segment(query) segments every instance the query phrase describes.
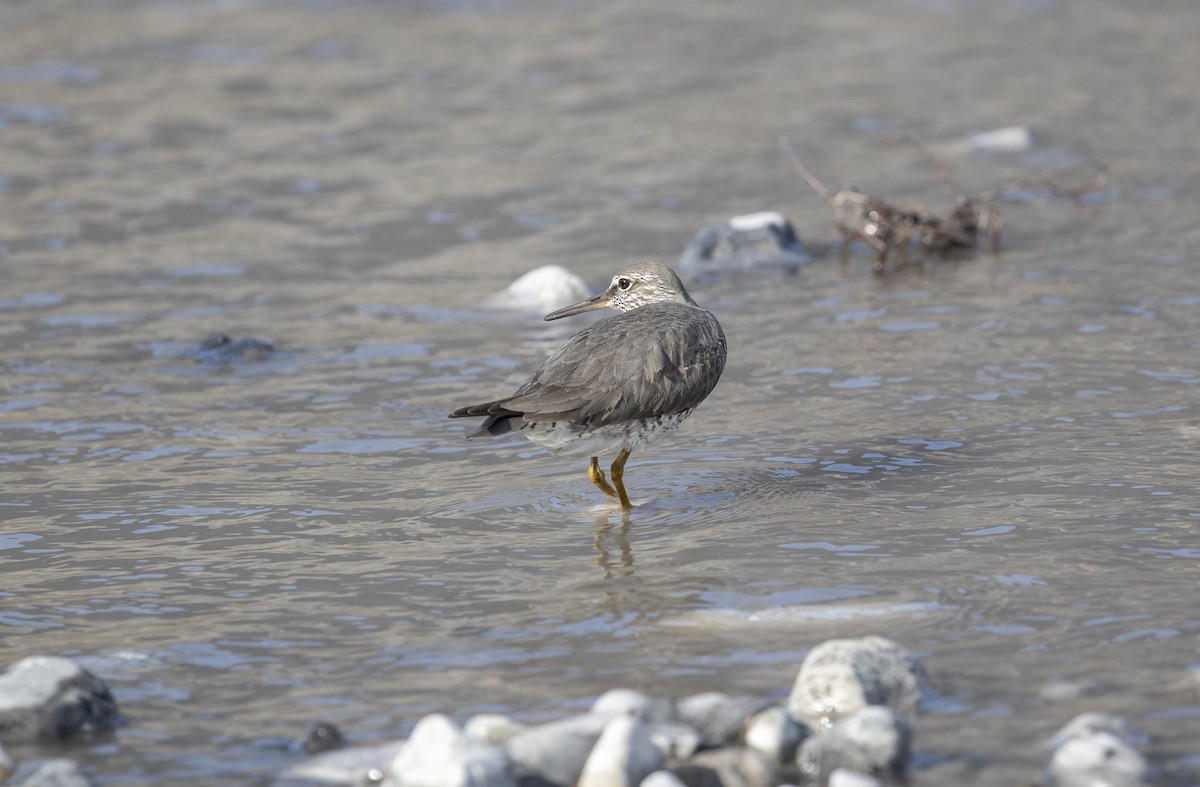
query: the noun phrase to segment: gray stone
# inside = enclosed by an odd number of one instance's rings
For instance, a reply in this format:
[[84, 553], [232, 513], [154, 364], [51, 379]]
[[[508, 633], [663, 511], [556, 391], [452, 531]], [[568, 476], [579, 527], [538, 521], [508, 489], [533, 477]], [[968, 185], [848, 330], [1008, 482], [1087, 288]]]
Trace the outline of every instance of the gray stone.
[[32, 656], [11, 665], [0, 677], [0, 742], [62, 741], [113, 726], [118, 720], [117, 706], [108, 688], [101, 680], [68, 659], [48, 656]]
[[94, 787], [94, 782], [88, 778], [77, 763], [71, 759], [51, 759], [30, 761], [19, 765], [8, 780], [4, 782], [5, 787]]
[[275, 348], [270, 342], [250, 337], [235, 340], [223, 333], [216, 333], [208, 336], [184, 350], [181, 356], [201, 363], [226, 364], [242, 361], [259, 361], [266, 360], [274, 354]]
[[319, 720], [310, 723], [302, 736], [293, 742], [293, 748], [300, 750], [309, 755], [314, 755], [342, 748], [347, 744], [340, 730], [333, 723]]
[[539, 725], [531, 726], [514, 735], [504, 744], [514, 764], [514, 773], [519, 783], [532, 785], [545, 784], [569, 786], [574, 784], [579, 778], [587, 758], [610, 718], [593, 714], [586, 714]]
[[681, 721], [691, 725], [700, 735], [702, 747], [714, 748], [736, 744], [740, 741], [748, 718], [764, 710], [773, 704], [769, 699], [745, 696], [733, 697], [713, 692], [688, 698], [680, 702], [677, 709]]
[[690, 787], [709, 784], [714, 777], [719, 787], [772, 787], [779, 782], [776, 769], [766, 756], [752, 749], [738, 746], [709, 750], [698, 753], [687, 765], [674, 770]]
[[648, 726], [636, 717], [629, 715], [618, 715], [609, 721], [586, 761], [576, 787], [636, 787], [650, 774], [664, 767], [665, 760], [661, 751], [650, 739]]
[[1131, 747], [1144, 746], [1150, 742], [1148, 736], [1124, 717], [1114, 714], [1095, 712], [1088, 712], [1077, 715], [1061, 728], [1047, 743], [1048, 748], [1057, 748], [1069, 740], [1090, 736], [1100, 732], [1106, 732], [1115, 736]]
[[395, 755], [387, 771], [388, 784], [397, 787], [516, 787], [511, 760], [503, 748], [491, 745], [465, 735], [449, 718], [440, 714], [432, 714], [421, 719], [406, 742]]
[[791, 222], [779, 213], [768, 211], [734, 217], [724, 222], [706, 227], [697, 233], [681, 255], [677, 270], [682, 275], [689, 275], [769, 267], [793, 270], [810, 261], [811, 257], [802, 250]]
[[1156, 771], [1139, 752], [1113, 733], [1101, 731], [1066, 739], [1055, 751], [1044, 775], [1048, 787], [1144, 787], [1156, 779]]
[[797, 748], [808, 733], [807, 728], [798, 722], [781, 706], [772, 706], [753, 715], [747, 720], [743, 737], [745, 745], [763, 754], [776, 765], [793, 762]]
[[824, 782], [837, 768], [846, 768], [874, 776], [902, 780], [906, 774], [911, 755], [911, 731], [907, 723], [889, 708], [873, 704], [841, 719], [825, 732], [806, 739], [801, 745], [797, 757], [797, 764], [805, 779], [812, 782]]
[[396, 755], [404, 745], [405, 741], [395, 741], [373, 746], [353, 747], [319, 754], [287, 767], [280, 772], [274, 783], [277, 787], [299, 784], [309, 787], [314, 784], [340, 785], [363, 784], [379, 779], [369, 779], [365, 776], [373, 771], [381, 778]]
[[923, 668], [916, 658], [891, 640], [876, 635], [861, 638], [829, 640], [815, 647], [805, 658], [788, 699], [788, 710], [792, 716], [817, 731], [828, 728], [837, 719], [869, 705], [885, 705], [899, 713], [907, 715], [915, 712], [927, 691], [927, 679]]
[[680, 722], [663, 722], [647, 724], [650, 739], [660, 750], [666, 758], [673, 760], [685, 760], [691, 757], [701, 746], [701, 736], [690, 726]]

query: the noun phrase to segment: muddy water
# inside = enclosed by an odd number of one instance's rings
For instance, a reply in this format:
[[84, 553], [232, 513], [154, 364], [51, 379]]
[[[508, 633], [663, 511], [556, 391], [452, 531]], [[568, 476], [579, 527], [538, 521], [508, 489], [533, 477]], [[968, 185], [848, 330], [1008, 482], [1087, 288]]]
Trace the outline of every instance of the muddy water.
[[[357, 743], [394, 739], [426, 712], [502, 711], [527, 720], [568, 713], [615, 685], [673, 697], [713, 688], [782, 696], [806, 650], [827, 637], [880, 632], [923, 655], [939, 696], [917, 725], [917, 784], [1012, 784], [1036, 778], [1048, 755], [1037, 745], [1077, 711], [1123, 712], [1155, 737], [1149, 753], [1183, 784], [1196, 771], [1200, 722], [1198, 671], [1200, 311], [1197, 151], [1200, 12], [1191, 3], [1023, 2], [668, 3], [608, 0], [596, 3], [15, 2], [0, 6], [0, 663], [38, 652], [73, 655], [110, 682], [130, 724], [74, 752], [102, 784], [252, 784], [292, 758], [283, 745], [314, 717], [333, 720]], [[580, 462], [556, 460], [521, 439], [467, 444], [450, 408], [510, 391], [579, 320], [564, 326], [478, 304], [527, 269], [558, 261], [600, 286], [619, 265], [647, 256], [672, 261], [699, 227], [763, 208], [786, 212], [819, 258], [795, 276], [760, 272], [689, 281], [693, 295], [723, 320], [732, 353], [722, 384], [676, 437], [634, 457], [626, 477], [637, 507], [627, 519], [603, 507]], [[861, 252], [844, 268], [820, 253], [834, 239], [829, 210], [790, 170], [775, 141], [785, 132], [820, 178], [947, 210], [951, 201], [927, 166], [893, 138], [901, 130], [925, 139], [973, 193], [1054, 164], [1102, 158], [1114, 180], [1083, 203], [1007, 200], [1004, 252], [873, 280]], [[272, 340], [280, 351], [268, 360], [206, 365], [179, 354], [214, 331]], [[967, 153], [968, 135], [1016, 123], [1037, 131], [1025, 153]]]

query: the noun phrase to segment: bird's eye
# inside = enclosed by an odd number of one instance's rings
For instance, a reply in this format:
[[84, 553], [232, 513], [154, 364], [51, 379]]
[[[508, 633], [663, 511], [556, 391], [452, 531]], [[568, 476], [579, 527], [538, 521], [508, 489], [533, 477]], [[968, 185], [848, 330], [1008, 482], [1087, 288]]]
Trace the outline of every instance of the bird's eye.
[[617, 285], [620, 290], [628, 290], [633, 285], [633, 281], [627, 277], [620, 277], [617, 282]]

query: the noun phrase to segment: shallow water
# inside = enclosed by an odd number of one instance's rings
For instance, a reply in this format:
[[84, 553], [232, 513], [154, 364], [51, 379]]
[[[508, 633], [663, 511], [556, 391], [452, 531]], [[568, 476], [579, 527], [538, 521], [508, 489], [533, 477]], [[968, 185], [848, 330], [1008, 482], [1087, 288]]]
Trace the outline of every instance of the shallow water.
[[[1154, 736], [1149, 752], [1177, 784], [1195, 781], [1200, 730], [1197, 502], [1200, 360], [1196, 144], [1200, 11], [1188, 3], [1044, 2], [650, 3], [283, 3], [239, 2], [7, 3], [0, 9], [0, 505], [0, 664], [34, 653], [71, 654], [110, 683], [129, 722], [110, 738], [72, 750], [101, 784], [255, 783], [295, 757], [285, 746], [314, 717], [335, 721], [356, 744], [394, 739], [426, 712], [501, 711], [529, 721], [573, 712], [616, 685], [674, 697], [711, 689], [783, 696], [808, 648], [829, 637], [883, 633], [923, 656], [939, 695], [917, 723], [915, 784], [1011, 784], [1036, 779], [1049, 754], [1038, 745], [1080, 710], [1123, 712]], [[819, 258], [794, 276], [765, 271], [688, 281], [693, 296], [722, 319], [732, 353], [722, 383], [678, 435], [632, 458], [626, 479], [637, 508], [626, 518], [604, 506], [581, 461], [555, 459], [519, 438], [468, 443], [450, 408], [510, 392], [581, 319], [542, 324], [540, 314], [478, 305], [527, 269], [558, 261], [601, 286], [620, 265], [645, 256], [674, 261], [695, 230], [732, 215], [767, 209], [784, 211]], [[1004, 252], [873, 278], [861, 251], [845, 267], [823, 253], [834, 239], [830, 210], [792, 172], [775, 141], [785, 133], [820, 178], [947, 211], [952, 202], [932, 171], [893, 136], [904, 130], [929, 143], [972, 194], [1051, 165], [1101, 158], [1114, 180], [1080, 205], [1038, 198], [1003, 201]], [[280, 352], [263, 362], [200, 363], [179, 354], [214, 331], [273, 340]], [[967, 153], [961, 139], [1015, 123], [1039, 134], [1028, 153]]]

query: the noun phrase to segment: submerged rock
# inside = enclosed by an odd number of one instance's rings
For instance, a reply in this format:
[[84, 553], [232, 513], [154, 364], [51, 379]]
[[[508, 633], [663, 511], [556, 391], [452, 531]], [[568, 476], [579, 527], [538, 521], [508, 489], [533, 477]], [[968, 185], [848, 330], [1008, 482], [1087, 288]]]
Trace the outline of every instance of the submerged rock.
[[344, 747], [346, 742], [339, 729], [333, 723], [322, 721], [314, 721], [308, 727], [303, 735], [295, 742], [294, 746], [305, 753], [311, 755], [330, 751]]
[[811, 650], [803, 662], [789, 697], [787, 707], [792, 716], [818, 731], [827, 728], [838, 719], [869, 705], [883, 705], [905, 715], [915, 712], [927, 690], [927, 679], [923, 668], [916, 658], [891, 640], [876, 635], [861, 638], [827, 640]]
[[240, 361], [259, 361], [267, 359], [276, 351], [270, 342], [253, 338], [246, 338], [235, 340], [223, 333], [216, 333], [210, 335], [183, 351], [182, 357], [193, 359], [199, 363], [224, 364]]
[[466, 735], [446, 715], [432, 714], [420, 720], [407, 741], [396, 754], [387, 771], [388, 783], [397, 787], [515, 787], [512, 762], [503, 748], [490, 745]]
[[807, 781], [823, 782], [837, 769], [843, 768], [871, 775], [900, 780], [905, 777], [911, 756], [911, 731], [907, 723], [891, 709], [880, 705], [871, 705], [841, 719], [825, 732], [807, 739], [801, 744], [797, 757], [797, 764]]
[[74, 760], [57, 758], [26, 762], [16, 767], [8, 781], [3, 782], [6, 787], [94, 787], [94, 783]]
[[18, 661], [0, 675], [0, 741], [7, 743], [39, 741], [62, 741], [115, 726], [119, 719], [116, 703], [106, 685], [98, 678], [65, 657], [33, 656]]
[[697, 233], [682, 254], [678, 266], [680, 275], [690, 275], [752, 269], [766, 267], [793, 270], [812, 260], [801, 247], [791, 222], [780, 213], [765, 211], [733, 217], [724, 222], [706, 227]]
[[[379, 781], [398, 752], [405, 745], [403, 740], [378, 745], [347, 748], [318, 754], [301, 762], [289, 766], [282, 770], [274, 784], [285, 785], [303, 784], [307, 787], [311, 785], [358, 785]], [[367, 778], [373, 771], [377, 778]]]

